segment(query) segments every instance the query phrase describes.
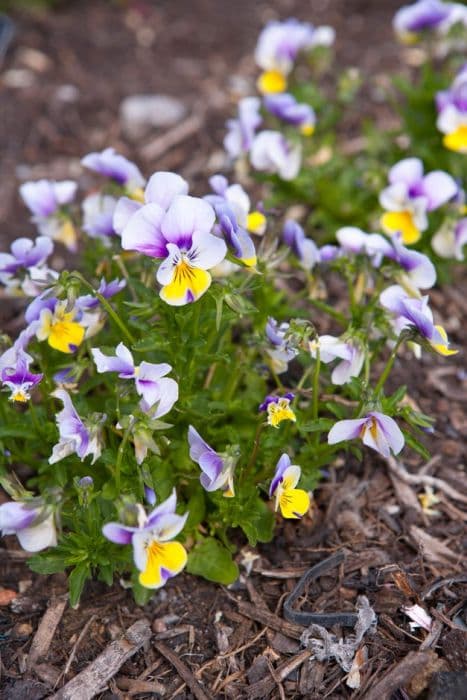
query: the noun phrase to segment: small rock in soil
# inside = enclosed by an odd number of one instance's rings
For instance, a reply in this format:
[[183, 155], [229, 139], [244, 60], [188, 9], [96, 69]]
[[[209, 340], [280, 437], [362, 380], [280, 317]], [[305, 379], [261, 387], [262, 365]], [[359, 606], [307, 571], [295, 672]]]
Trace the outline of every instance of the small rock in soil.
[[145, 135], [153, 128], [164, 128], [172, 126], [179, 122], [186, 114], [186, 107], [180, 100], [166, 95], [133, 95], [124, 99], [120, 106], [120, 117], [123, 130], [126, 136], [131, 139], [138, 139]]

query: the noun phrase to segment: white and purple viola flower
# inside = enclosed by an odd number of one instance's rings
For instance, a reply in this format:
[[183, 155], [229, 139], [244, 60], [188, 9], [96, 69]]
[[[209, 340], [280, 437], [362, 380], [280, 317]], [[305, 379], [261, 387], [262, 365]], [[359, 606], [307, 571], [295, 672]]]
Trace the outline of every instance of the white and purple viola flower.
[[315, 28], [310, 24], [292, 18], [282, 22], [272, 20], [264, 27], [259, 36], [255, 51], [255, 60], [257, 64], [263, 71], [258, 81], [258, 89], [265, 94], [284, 92], [287, 85], [287, 77], [292, 70], [298, 55], [301, 51], [310, 50], [317, 46], [328, 46], [333, 43], [335, 34], [331, 27], [324, 26]]
[[267, 424], [278, 429], [280, 422], [287, 421], [296, 422], [296, 415], [291, 407], [291, 403], [296, 396], [291, 392], [288, 392], [282, 396], [267, 395], [264, 400], [258, 407], [259, 412], [265, 412], [267, 415]]
[[182, 530], [189, 514], [180, 515], [176, 514], [176, 494], [174, 490], [169, 498], [155, 507], [148, 515], [141, 504], [136, 504], [136, 521], [134, 525], [129, 525], [113, 522], [104, 525], [103, 530], [104, 536], [113, 543], [123, 545], [131, 544], [133, 548], [133, 557], [135, 565], [140, 572], [139, 581], [142, 585], [150, 589], [157, 589], [161, 587], [171, 578], [178, 574], [185, 567], [187, 560], [187, 552], [179, 542], [171, 542]]
[[280, 508], [282, 516], [288, 519], [299, 519], [307, 512], [310, 506], [310, 498], [308, 493], [304, 490], [295, 488], [301, 476], [301, 468], [297, 465], [292, 465], [289, 456], [284, 453], [277, 463], [275, 473], [270, 485], [269, 496], [271, 498], [275, 496], [275, 508], [276, 512]]
[[380, 266], [384, 256], [389, 255], [393, 253], [393, 249], [389, 241], [382, 235], [375, 233], [367, 233], [356, 227], [349, 226], [340, 228], [336, 233], [336, 237], [339, 243], [341, 249], [344, 253], [357, 255], [363, 254], [369, 257], [373, 266], [378, 267]]
[[287, 371], [289, 362], [295, 358], [298, 354], [298, 350], [291, 339], [287, 336], [290, 328], [290, 323], [284, 322], [279, 324], [274, 318], [270, 317], [266, 325], [266, 336], [274, 348], [267, 348], [266, 351], [271, 360], [273, 370], [277, 374], [281, 374]]
[[53, 242], [48, 236], [38, 236], [35, 241], [27, 238], [18, 238], [11, 244], [10, 253], [0, 253], [0, 283], [6, 286], [9, 294], [16, 295], [22, 292], [28, 296], [34, 296], [39, 293], [40, 287], [39, 282], [53, 279], [57, 274], [47, 268], [46, 261], [53, 251]]
[[289, 181], [294, 179], [297, 175], [301, 166], [302, 150], [300, 144], [290, 142], [281, 132], [270, 130], [264, 130], [255, 136], [250, 152], [250, 161], [253, 167], [257, 170], [277, 175], [284, 180]]
[[0, 372], [0, 378], [4, 386], [11, 391], [9, 399], [12, 401], [24, 403], [28, 401], [31, 397], [30, 391], [43, 379], [43, 374], [35, 374], [29, 371], [30, 357], [26, 352], [22, 351], [17, 352], [14, 365], [4, 367]]
[[189, 426], [188, 435], [188, 440], [190, 448], [190, 457], [193, 461], [197, 462], [201, 469], [200, 482], [202, 486], [206, 491], [211, 492], [222, 489], [224, 497], [234, 497], [235, 493], [233, 479], [236, 460], [232, 455], [221, 455], [213, 450], [202, 438], [193, 426]]
[[446, 226], [442, 227], [433, 237], [431, 243], [434, 250], [440, 257], [447, 258], [453, 258], [460, 261], [464, 261], [464, 253], [463, 249], [467, 244], [467, 217], [465, 217], [454, 223], [450, 223]]
[[440, 170], [433, 171], [425, 175], [422, 161], [417, 158], [408, 158], [399, 162], [389, 170], [389, 186], [380, 193], [379, 202], [386, 212], [381, 219], [381, 225], [388, 234], [401, 233], [403, 244], [412, 244], [417, 242], [428, 227], [428, 219], [427, 214], [439, 208], [457, 195], [459, 189], [455, 180], [448, 174]]
[[66, 206], [72, 202], [76, 194], [77, 184], [69, 180], [59, 182], [43, 179], [38, 181], [25, 183], [18, 189], [25, 204], [33, 215], [32, 220], [37, 226], [40, 234], [61, 242], [70, 250], [74, 252], [77, 248], [77, 236], [76, 231], [66, 211]]
[[255, 97], [247, 97], [240, 100], [238, 104], [238, 115], [237, 119], [231, 119], [226, 122], [227, 133], [224, 139], [223, 144], [227, 153], [232, 159], [236, 159], [250, 151], [256, 132], [262, 122], [262, 118], [260, 112], [261, 103], [259, 98]]
[[392, 285], [381, 293], [380, 298], [381, 305], [393, 314], [395, 331], [399, 334], [403, 329], [413, 329], [439, 354], [446, 356], [458, 353], [450, 349], [446, 332], [443, 327], [434, 324], [433, 315], [428, 305], [428, 295], [420, 298], [409, 296], [405, 290], [398, 285]]
[[113, 224], [113, 218], [115, 209], [118, 201], [114, 196], [97, 193], [86, 196], [82, 203], [83, 225], [83, 229], [91, 238], [99, 238], [108, 244], [109, 238], [116, 235]]
[[395, 421], [391, 417], [376, 411], [371, 411], [363, 418], [343, 420], [339, 421], [333, 426], [328, 435], [328, 444], [335, 444], [344, 441], [360, 438], [365, 445], [375, 450], [385, 457], [390, 457], [391, 451], [396, 455], [401, 451], [405, 443], [404, 437], [402, 432]]
[[53, 464], [74, 453], [83, 461], [89, 455], [93, 455], [92, 464], [99, 458], [102, 448], [101, 427], [106, 418], [105, 414], [96, 414], [92, 420], [83, 421], [78, 414], [67, 391], [63, 389], [56, 389], [51, 395], [63, 402], [63, 409], [56, 416], [56, 421], [59, 433], [59, 442], [54, 446], [52, 454], [48, 461]]
[[321, 261], [321, 257], [320, 252], [314, 241], [306, 237], [302, 227], [294, 220], [290, 219], [285, 222], [282, 234], [285, 244], [290, 247], [299, 260], [301, 265], [305, 270], [310, 271]]
[[401, 267], [403, 271], [401, 279], [401, 283], [406, 287], [413, 290], [426, 289], [432, 288], [436, 281], [436, 269], [428, 256], [420, 252], [408, 248], [403, 245], [401, 234], [397, 233], [391, 238], [392, 249], [385, 253], [386, 257], [394, 261]]
[[[438, 130], [444, 134], [443, 142], [446, 148], [461, 153], [467, 153], [467, 62], [458, 73], [449, 90], [438, 92], [436, 96], [436, 105], [438, 113], [437, 126]], [[467, 27], [467, 8], [465, 8], [466, 16], [466, 29]]]
[[439, 27], [447, 20], [451, 11], [450, 3], [445, 3], [438, 0], [419, 0], [413, 4], [402, 7], [397, 11], [393, 19], [393, 28], [398, 38], [405, 43], [412, 43], [417, 40], [418, 36], [421, 32], [433, 30]]
[[167, 303], [174, 306], [179, 306], [196, 301], [206, 292], [211, 283], [211, 276], [208, 271], [220, 263], [225, 257], [227, 250], [225, 242], [211, 233], [215, 222], [215, 212], [211, 205], [204, 200], [179, 193], [186, 183], [182, 179], [170, 173], [156, 173], [150, 180], [145, 192], [145, 199], [149, 202], [133, 211], [124, 221], [123, 207], [128, 207], [128, 202], [118, 205], [114, 217], [114, 225], [117, 231], [121, 227], [122, 247], [126, 250], [134, 250], [162, 261], [155, 276], [162, 286], [160, 297]]
[[233, 212], [239, 226], [251, 233], [258, 235], [263, 235], [266, 228], [266, 218], [263, 212], [258, 209], [252, 210], [250, 198], [241, 185], [235, 183], [230, 185], [227, 179], [221, 175], [214, 175], [208, 180], [214, 194], [203, 197], [215, 208], [222, 205], [227, 205]]
[[316, 339], [309, 342], [309, 348], [311, 356], [316, 359], [319, 351], [320, 362], [327, 364], [337, 359], [341, 360], [332, 371], [331, 378], [332, 383], [336, 385], [342, 385], [350, 381], [351, 377], [358, 377], [362, 369], [365, 357], [365, 352], [358, 342], [354, 339], [350, 339], [341, 338], [330, 335], [323, 335]]
[[[113, 357], [105, 355], [98, 349], [92, 349], [92, 354], [98, 373], [116, 372], [120, 378], [134, 380], [136, 391], [143, 401], [142, 407], [145, 412], [150, 412], [152, 418], [158, 418], [169, 412], [174, 404], [178, 399], [178, 384], [174, 379], [165, 377], [173, 368], [168, 363], [155, 364], [143, 361], [140, 365], [136, 367], [131, 351], [121, 342], [116, 349], [116, 353]], [[157, 404], [157, 409], [153, 407]]]
[[107, 148], [100, 152], [91, 152], [81, 159], [81, 164], [88, 169], [96, 173], [112, 180], [130, 192], [137, 190], [145, 186], [145, 180], [138, 167], [132, 162], [117, 152], [112, 148]]
[[265, 95], [263, 102], [265, 107], [268, 112], [280, 120], [288, 124], [299, 127], [301, 133], [305, 136], [311, 136], [314, 132], [316, 121], [316, 115], [313, 109], [310, 105], [303, 103], [298, 103], [296, 99], [289, 93]]
[[12, 501], [0, 505], [0, 531], [2, 536], [15, 534], [21, 546], [26, 552], [37, 552], [49, 547], [57, 546], [57, 539], [54, 514], [44, 503], [38, 503], [38, 499], [34, 499], [30, 502]]

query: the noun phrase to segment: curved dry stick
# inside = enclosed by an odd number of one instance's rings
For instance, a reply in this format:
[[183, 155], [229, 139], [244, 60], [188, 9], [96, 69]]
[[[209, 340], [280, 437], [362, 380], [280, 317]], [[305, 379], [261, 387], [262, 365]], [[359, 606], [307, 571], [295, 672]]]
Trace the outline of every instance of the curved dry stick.
[[400, 462], [399, 462], [391, 456], [385, 459], [391, 471], [405, 483], [415, 485], [425, 485], [437, 489], [453, 499], [467, 504], [467, 497], [458, 491], [443, 480], [439, 478], [423, 474], [410, 474]]

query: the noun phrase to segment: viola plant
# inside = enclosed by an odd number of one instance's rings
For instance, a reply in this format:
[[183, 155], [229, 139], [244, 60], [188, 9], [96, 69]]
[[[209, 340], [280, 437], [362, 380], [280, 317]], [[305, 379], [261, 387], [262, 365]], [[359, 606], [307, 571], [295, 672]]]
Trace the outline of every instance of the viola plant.
[[[78, 183], [43, 181], [22, 184], [21, 197], [32, 213], [38, 237], [18, 239], [0, 258], [0, 280], [6, 296], [24, 299], [24, 327], [17, 337], [1, 336], [0, 367], [1, 455], [0, 482], [10, 499], [0, 505], [1, 534], [16, 535], [20, 545], [34, 553], [28, 564], [39, 573], [68, 572], [72, 604], [76, 604], [89, 577], [111, 584], [118, 576], [141, 603], [183, 570], [226, 584], [237, 579], [236, 547], [245, 537], [251, 545], [270, 540], [283, 519], [301, 519], [303, 528], [313, 526], [312, 491], [343, 449], [354, 462], [363, 459], [366, 446], [384, 458], [410, 448], [427, 457], [423, 436], [433, 421], [415, 410], [392, 372], [403, 363], [416, 363], [424, 352], [445, 363], [456, 351], [426, 293], [436, 284], [441, 258], [461, 260], [467, 238], [459, 150], [443, 145], [434, 120], [430, 123], [444, 161], [419, 149], [411, 131], [405, 153], [389, 139], [368, 148], [355, 159], [339, 149], [340, 111], [351, 108], [359, 80], [348, 71], [337, 78], [335, 98], [326, 97], [318, 83], [327, 68], [334, 32], [290, 19], [265, 26], [254, 54], [261, 71], [258, 94], [241, 98], [237, 117], [228, 122], [224, 146], [236, 173], [211, 175], [204, 191], [191, 196], [187, 180], [172, 172], [142, 173], [138, 166], [111, 148], [82, 157], [83, 176]], [[405, 39], [434, 27], [422, 2], [394, 22]], [[441, 114], [453, 105], [462, 112], [459, 82], [436, 87], [429, 96], [433, 110], [436, 90]], [[74, 269], [53, 269], [64, 247], [81, 251]], [[435, 25], [444, 26], [447, 4], [441, 4]], [[248, 172], [261, 182], [250, 191]]]

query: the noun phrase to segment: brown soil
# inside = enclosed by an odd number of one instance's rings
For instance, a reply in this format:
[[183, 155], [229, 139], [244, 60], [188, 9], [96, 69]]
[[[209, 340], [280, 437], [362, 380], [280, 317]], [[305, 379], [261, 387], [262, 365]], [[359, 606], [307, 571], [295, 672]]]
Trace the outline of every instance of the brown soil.
[[[258, 548], [250, 576], [245, 569], [247, 548], [238, 554], [243, 577], [229, 590], [186, 575], [178, 576], [143, 609], [135, 606], [129, 593], [116, 584], [111, 590], [99, 584], [88, 585], [78, 610], [65, 608], [45, 655], [29, 668], [27, 655], [41, 640], [35, 635], [45, 612], [66, 589], [64, 576], [38, 577], [30, 572], [9, 537], [0, 562], [0, 585], [19, 594], [11, 604], [0, 605], [1, 700], [46, 698], [85, 668], [140, 617], [150, 620], [152, 639], [94, 692], [102, 698], [157, 697], [161, 690], [166, 698], [402, 698], [435, 697], [440, 674], [466, 671], [466, 580], [451, 580], [461, 572], [466, 539], [464, 502], [439, 490], [438, 515], [424, 515], [416, 495], [423, 492], [423, 484], [403, 485], [374, 454], [366, 454], [362, 465], [342, 460], [331, 467], [316, 493], [315, 514], [298, 525], [285, 523], [272, 544]], [[396, 63], [398, 48], [392, 40], [390, 21], [398, 2], [353, 0], [229, 2], [214, 0], [135, 1], [124, 6], [98, 0], [65, 4], [60, 12], [34, 16], [16, 14], [17, 36], [2, 70], [24, 68], [24, 47], [37, 49], [51, 60], [42, 70], [32, 69], [33, 82], [27, 89], [5, 87], [0, 73], [0, 150], [0, 248], [15, 237], [32, 231], [16, 195], [19, 178], [43, 176], [77, 176], [77, 159], [86, 152], [112, 145], [139, 161], [148, 174], [155, 169], [173, 168], [190, 178], [206, 180], [206, 170], [219, 167], [209, 155], [218, 154], [235, 84], [230, 77], [254, 77], [252, 51], [257, 33], [267, 18], [294, 16], [334, 25], [338, 34], [337, 53], [340, 64], [358, 65], [370, 76]], [[409, 384], [411, 398], [423, 412], [436, 417], [435, 433], [425, 440], [435, 458], [426, 466], [409, 451], [403, 455], [409, 473], [440, 478], [459, 494], [467, 494], [464, 471], [467, 424], [465, 416], [466, 379], [460, 354], [448, 362], [426, 356], [420, 363], [398, 361], [398, 381]], [[360, 689], [351, 690], [337, 661], [304, 660], [298, 630], [285, 623], [281, 610], [284, 598], [307, 568], [338, 550], [346, 551], [345, 565], [311, 585], [301, 607], [318, 611], [354, 611], [358, 594], [367, 596], [378, 617], [376, 632], [364, 638]], [[144, 159], [144, 144], [124, 141], [118, 120], [118, 107], [123, 96], [139, 92], [162, 92], [183, 99], [191, 111], [203, 107], [202, 128], [157, 160]], [[459, 275], [458, 283], [432, 293], [434, 311], [439, 311], [455, 344], [462, 343], [461, 331], [467, 322], [467, 284]], [[430, 639], [421, 628], [411, 631], [402, 607], [418, 602], [434, 617], [436, 634]], [[69, 106], [53, 97], [64, 83], [79, 88], [79, 100]], [[444, 699], [463, 697], [461, 691], [443, 691]], [[176, 651], [177, 669], [166, 648]]]

